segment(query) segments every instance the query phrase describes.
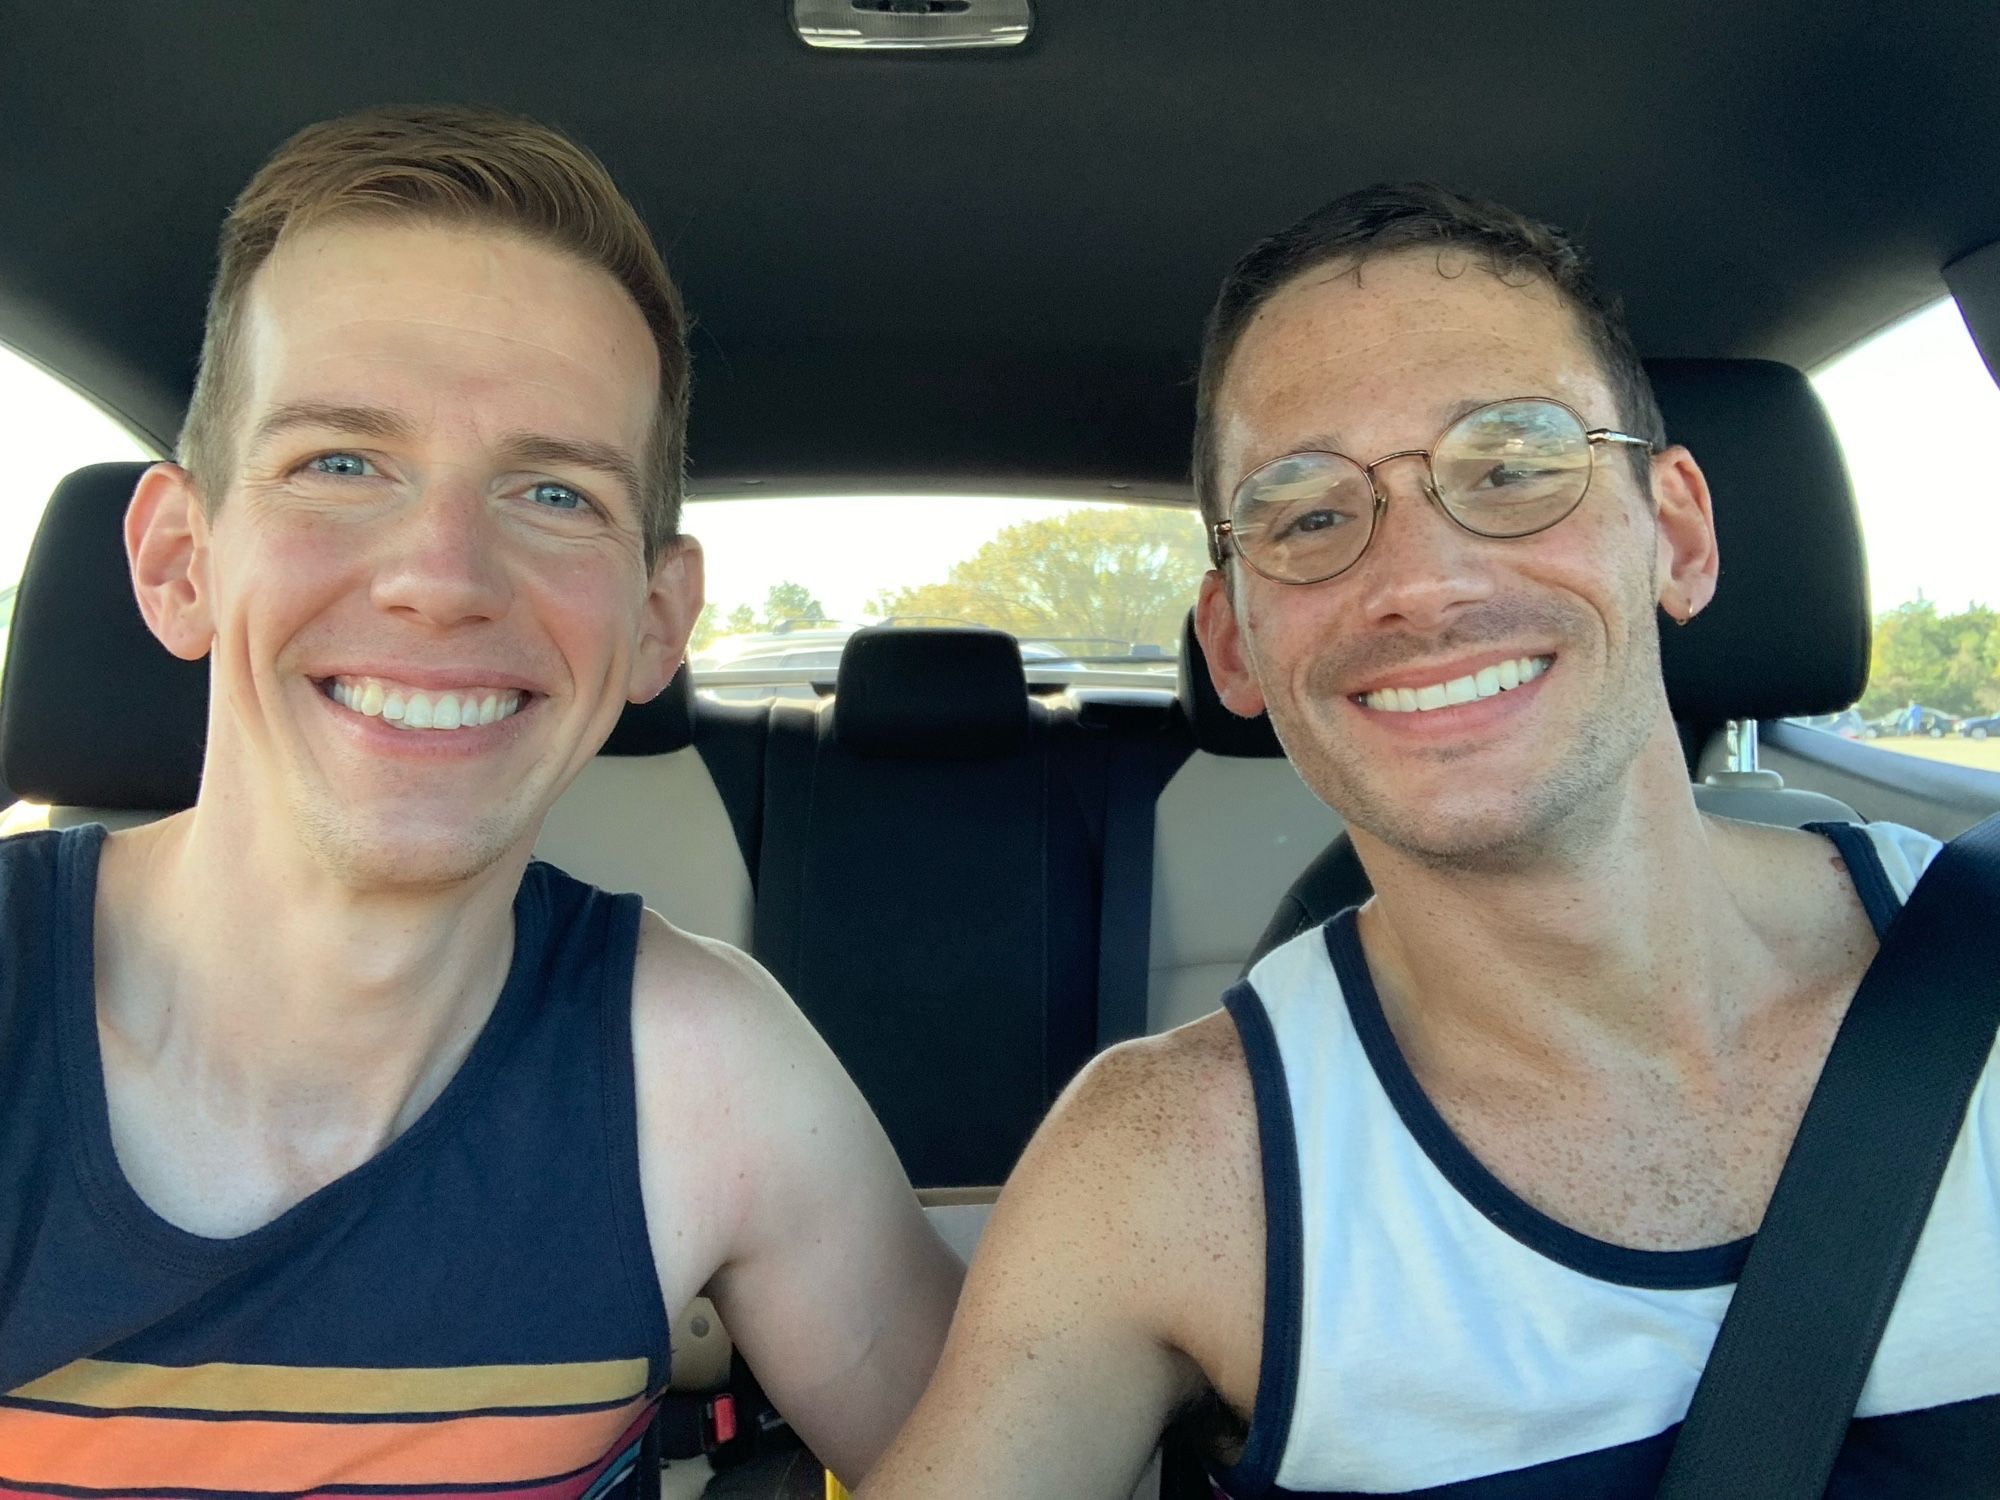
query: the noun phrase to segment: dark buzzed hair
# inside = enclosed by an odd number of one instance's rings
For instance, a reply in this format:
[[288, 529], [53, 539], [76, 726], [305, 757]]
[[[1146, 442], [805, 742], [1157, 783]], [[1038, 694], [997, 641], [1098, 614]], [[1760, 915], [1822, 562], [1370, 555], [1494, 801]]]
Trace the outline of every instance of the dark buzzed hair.
[[[1376, 257], [1410, 250], [1462, 250], [1503, 282], [1539, 277], [1549, 282], [1574, 315], [1610, 387], [1622, 429], [1662, 446], [1666, 435], [1656, 399], [1627, 328], [1620, 303], [1599, 289], [1585, 256], [1561, 229], [1529, 218], [1496, 202], [1469, 197], [1430, 183], [1391, 183], [1372, 186], [1341, 196], [1253, 246], [1229, 271], [1205, 324], [1197, 384], [1193, 482], [1206, 526], [1223, 520], [1226, 497], [1218, 493], [1216, 403], [1231, 356], [1253, 317], [1266, 302], [1304, 273], [1338, 262], [1356, 268]], [[1642, 487], [1649, 483], [1649, 454], [1636, 446], [1629, 451]]]

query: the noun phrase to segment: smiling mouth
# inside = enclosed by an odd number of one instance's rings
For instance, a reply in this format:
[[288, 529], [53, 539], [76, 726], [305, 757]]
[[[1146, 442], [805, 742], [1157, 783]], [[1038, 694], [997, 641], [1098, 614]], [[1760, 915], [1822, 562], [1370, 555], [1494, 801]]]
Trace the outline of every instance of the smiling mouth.
[[494, 724], [517, 714], [531, 695], [514, 688], [474, 687], [444, 691], [422, 690], [372, 677], [333, 677], [317, 684], [327, 697], [360, 716], [381, 719], [397, 728], [417, 732], [448, 732]]
[[1553, 664], [1553, 656], [1522, 657], [1488, 666], [1475, 673], [1415, 688], [1387, 688], [1355, 696], [1355, 701], [1377, 711], [1395, 713], [1422, 713], [1490, 698], [1512, 690], [1538, 678]]

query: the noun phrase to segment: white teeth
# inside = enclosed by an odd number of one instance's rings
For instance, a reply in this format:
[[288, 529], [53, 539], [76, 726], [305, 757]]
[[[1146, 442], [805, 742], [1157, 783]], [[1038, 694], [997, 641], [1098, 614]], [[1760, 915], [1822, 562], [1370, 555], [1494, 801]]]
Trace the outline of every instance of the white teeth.
[[1553, 661], [1551, 657], [1513, 659], [1483, 668], [1472, 674], [1415, 689], [1403, 688], [1383, 689], [1363, 695], [1360, 700], [1367, 707], [1388, 712], [1423, 712], [1491, 697], [1531, 681], [1546, 671]]
[[450, 731], [495, 723], [517, 713], [525, 698], [518, 690], [484, 689], [434, 693], [405, 689], [373, 679], [335, 679], [327, 683], [327, 695], [347, 709], [367, 717], [378, 717], [403, 729], [414, 731]]

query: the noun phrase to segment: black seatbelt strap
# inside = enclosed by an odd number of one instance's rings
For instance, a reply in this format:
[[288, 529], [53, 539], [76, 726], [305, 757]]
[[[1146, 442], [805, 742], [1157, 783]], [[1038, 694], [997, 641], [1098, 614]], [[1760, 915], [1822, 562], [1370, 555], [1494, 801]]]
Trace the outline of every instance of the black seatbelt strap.
[[1097, 1048], [1147, 1034], [1148, 1027], [1156, 812], [1159, 794], [1190, 753], [1190, 745], [1179, 737], [1166, 735], [1123, 746], [1107, 767], [1099, 941]]
[[2000, 979], [1991, 963], [1992, 933], [2000, 917], [2000, 816], [1958, 837], [1936, 857], [1891, 925], [1836, 1035], [1671, 1455], [1658, 1497], [1663, 1500], [1814, 1500], [1823, 1495], [1973, 1091], [2000, 1028]]

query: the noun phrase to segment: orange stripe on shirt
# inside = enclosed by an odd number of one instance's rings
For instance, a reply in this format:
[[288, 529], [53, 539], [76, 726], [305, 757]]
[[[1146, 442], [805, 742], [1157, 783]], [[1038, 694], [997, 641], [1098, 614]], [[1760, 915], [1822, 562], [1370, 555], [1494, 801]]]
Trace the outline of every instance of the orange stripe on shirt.
[[518, 1483], [565, 1474], [598, 1462], [647, 1406], [643, 1398], [600, 1411], [540, 1415], [450, 1417], [432, 1421], [301, 1422], [252, 1419], [205, 1420], [131, 1415], [81, 1415], [12, 1408], [0, 1409], [0, 1477], [18, 1483], [111, 1489], [170, 1488], [265, 1491], [306, 1491], [336, 1485], [441, 1485]]
[[13, 1397], [57, 1404], [112, 1409], [147, 1408], [195, 1411], [296, 1413], [328, 1415], [430, 1413], [594, 1405], [630, 1400], [644, 1392], [649, 1370], [645, 1358], [591, 1362], [423, 1368], [344, 1368], [215, 1363], [181, 1367], [81, 1359], [10, 1393]]

